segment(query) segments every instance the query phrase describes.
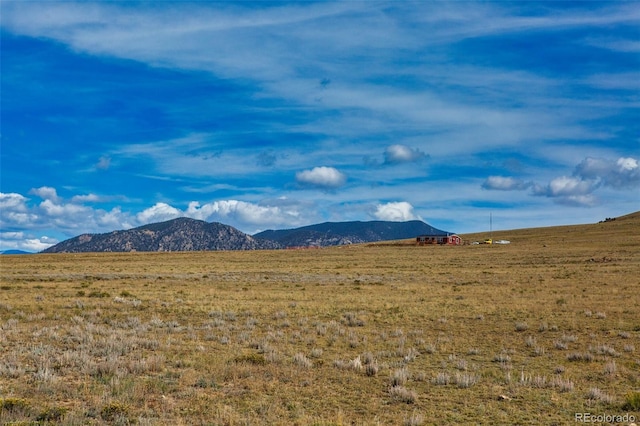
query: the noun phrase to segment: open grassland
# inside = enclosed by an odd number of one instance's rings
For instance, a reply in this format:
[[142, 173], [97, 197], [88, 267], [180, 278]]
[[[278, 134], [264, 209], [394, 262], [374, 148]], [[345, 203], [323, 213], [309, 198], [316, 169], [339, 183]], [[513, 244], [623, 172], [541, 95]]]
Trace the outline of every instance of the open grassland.
[[[640, 216], [636, 214], [609, 223], [493, 233], [494, 239], [511, 239], [511, 245], [419, 246], [405, 242], [324, 249], [245, 252], [151, 253], [8, 256], [0, 257], [0, 423], [185, 425], [200, 424], [336, 424], [573, 424], [576, 413], [640, 416]], [[488, 235], [464, 236], [467, 241], [482, 240]]]

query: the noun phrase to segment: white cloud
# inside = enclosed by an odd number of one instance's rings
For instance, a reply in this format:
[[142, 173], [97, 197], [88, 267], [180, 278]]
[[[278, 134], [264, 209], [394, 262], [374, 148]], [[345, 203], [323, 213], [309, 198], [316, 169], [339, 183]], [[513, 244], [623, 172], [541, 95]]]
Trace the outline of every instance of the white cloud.
[[71, 236], [84, 232], [97, 232], [131, 227], [132, 221], [129, 215], [123, 212], [117, 207], [107, 211], [84, 205], [81, 201], [98, 201], [99, 197], [93, 194], [75, 196], [68, 202], [58, 195], [55, 188], [45, 187], [31, 189], [30, 193], [44, 199], [38, 204], [28, 203], [29, 199], [19, 194], [0, 194], [0, 228], [9, 232], [16, 231], [43, 229], [55, 230]]
[[136, 215], [136, 217], [139, 223], [144, 224], [159, 222], [165, 221], [177, 218], [183, 216], [183, 212], [178, 209], [167, 204], [162, 202], [158, 202], [153, 206], [146, 209]]
[[0, 193], [0, 212], [3, 212], [7, 210], [10, 210], [22, 212], [27, 211], [26, 202], [28, 199], [20, 194], [14, 193]]
[[418, 161], [427, 157], [425, 153], [417, 149], [412, 148], [408, 146], [400, 144], [396, 144], [389, 146], [385, 149], [384, 156], [385, 160], [383, 161], [387, 164], [396, 164], [401, 163], [414, 162]]
[[285, 225], [294, 226], [300, 223], [304, 215], [300, 210], [300, 205], [297, 203], [283, 203], [280, 205], [267, 205], [251, 203], [237, 200], [222, 200], [202, 205], [196, 201], [191, 202], [185, 212], [186, 216], [201, 220], [212, 221], [216, 221], [227, 223], [230, 221], [235, 224], [238, 224], [262, 227], [270, 226]]
[[296, 180], [300, 185], [327, 189], [334, 189], [343, 185], [346, 181], [346, 175], [334, 168], [322, 166], [323, 167], [315, 167], [310, 170], [301, 171], [296, 173]]
[[225, 218], [237, 218], [241, 220], [256, 223], [260, 223], [277, 212], [272, 209], [241, 201], [235, 200], [223, 200], [205, 204], [201, 206], [199, 202], [195, 201], [191, 202], [186, 212], [187, 216], [203, 220], [209, 220], [214, 219], [219, 220]]
[[47, 237], [48, 236], [35, 237], [32, 235], [21, 231], [19, 232], [0, 232], [0, 248], [3, 250], [13, 249], [14, 250], [20, 250], [32, 252], [39, 252], [57, 243], [58, 239]]
[[587, 157], [575, 169], [574, 175], [583, 179], [589, 179], [601, 181], [602, 185], [617, 189], [631, 188], [640, 186], [640, 165], [638, 159], [631, 157], [621, 157], [614, 161], [614, 160]]
[[567, 196], [577, 196], [591, 193], [594, 189], [594, 183], [591, 181], [587, 181], [573, 177], [562, 176], [552, 180], [547, 187], [547, 194], [552, 197]]
[[95, 210], [95, 221], [99, 230], [105, 230], [128, 229], [136, 226], [135, 221], [129, 214], [122, 212], [120, 207], [116, 206], [109, 211], [99, 210], [101, 209]]
[[579, 176], [584, 179], [597, 179], [602, 177], [610, 173], [612, 165], [612, 162], [602, 159], [597, 158], [587, 157], [581, 163], [576, 166], [575, 170], [574, 175]]
[[23, 239], [24, 237], [24, 232], [18, 231], [20, 232], [0, 232], [0, 239], [11, 239], [9, 240], [16, 239]]
[[27, 205], [28, 198], [16, 193], [0, 193], [0, 229], [8, 229], [25, 226], [38, 219], [35, 213], [29, 211], [29, 207]]
[[532, 195], [552, 198], [556, 203], [574, 206], [581, 206], [592, 207], [599, 204], [599, 200], [593, 193], [605, 186], [614, 189], [623, 189], [640, 187], [640, 162], [632, 157], [621, 157], [616, 160], [611, 160], [599, 158], [587, 157], [576, 166], [572, 176], [562, 176], [551, 179], [547, 185], [543, 185], [523, 181], [508, 177], [489, 176], [481, 186], [486, 189], [510, 190], [532, 188]]
[[616, 162], [615, 166], [610, 174], [605, 177], [604, 184], [615, 188], [636, 187], [640, 186], [640, 168], [639, 161], [634, 158], [619, 158]]
[[30, 238], [26, 239], [18, 244], [16, 248], [22, 250], [34, 252], [39, 252], [48, 248], [60, 242], [56, 239], [45, 236], [43, 236], [39, 238]]
[[71, 237], [84, 233], [108, 232], [173, 219], [179, 217], [189, 217], [210, 222], [215, 221], [221, 222], [249, 232], [271, 228], [294, 227], [308, 224], [318, 218], [313, 203], [281, 197], [256, 203], [238, 200], [219, 200], [202, 204], [197, 201], [190, 202], [184, 211], [167, 203], [159, 202], [136, 213], [125, 212], [118, 206], [105, 210], [82, 204], [82, 201], [99, 201], [115, 198], [97, 196], [93, 194], [72, 196], [69, 201], [58, 196], [55, 188], [35, 189], [30, 192], [42, 196], [50, 196], [56, 200], [45, 199], [38, 203], [28, 203], [28, 198], [16, 193], [0, 193], [0, 227], [3, 231], [0, 235], [0, 249], [16, 248], [31, 251], [39, 251], [58, 241], [50, 237], [35, 238], [33, 232], [47, 231]]
[[489, 176], [482, 185], [483, 189], [509, 191], [514, 190], [523, 190], [530, 187], [534, 184], [530, 182], [525, 182], [521, 180], [512, 177], [494, 176]]
[[56, 189], [51, 187], [44, 186], [39, 188], [34, 188], [30, 190], [30, 194], [35, 195], [45, 200], [50, 200], [57, 203], [60, 199], [57, 194]]
[[618, 166], [619, 170], [624, 172], [629, 171], [634, 171], [638, 169], [639, 165], [637, 160], [633, 158], [619, 158], [616, 162], [617, 167]]
[[598, 201], [596, 197], [591, 194], [598, 186], [598, 182], [594, 180], [585, 180], [574, 177], [561, 176], [550, 181], [548, 185], [544, 186], [536, 185], [533, 186], [533, 194], [552, 198], [556, 203], [575, 206], [581, 206], [588, 207], [597, 205]]
[[385, 204], [377, 204], [376, 210], [373, 214], [377, 219], [387, 221], [398, 221], [423, 220], [414, 213], [412, 204], [405, 202], [390, 202]]
[[58, 217], [66, 218], [77, 217], [84, 212], [88, 212], [90, 208], [82, 205], [70, 203], [58, 202], [50, 199], [46, 199], [40, 203], [40, 208], [44, 213], [45, 215], [53, 218]]

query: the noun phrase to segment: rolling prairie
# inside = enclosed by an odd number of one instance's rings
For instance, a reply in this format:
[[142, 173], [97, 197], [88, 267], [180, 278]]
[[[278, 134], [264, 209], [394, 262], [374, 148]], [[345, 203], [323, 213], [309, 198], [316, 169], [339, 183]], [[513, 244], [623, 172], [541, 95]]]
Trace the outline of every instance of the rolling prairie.
[[[146, 253], [41, 254], [0, 257], [0, 424], [242, 425], [255, 424], [345, 425], [394, 424], [573, 424], [577, 412], [640, 417], [640, 213], [589, 225], [493, 232], [494, 239], [510, 239], [510, 245], [418, 246], [409, 241], [306, 250]], [[488, 238], [488, 234], [462, 235], [466, 242]]]

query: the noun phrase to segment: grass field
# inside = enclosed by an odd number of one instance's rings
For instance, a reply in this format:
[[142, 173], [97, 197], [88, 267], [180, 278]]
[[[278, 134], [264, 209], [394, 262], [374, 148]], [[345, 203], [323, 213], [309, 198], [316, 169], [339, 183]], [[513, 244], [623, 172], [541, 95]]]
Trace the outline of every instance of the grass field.
[[[511, 245], [419, 246], [406, 242], [310, 250], [2, 256], [0, 278], [0, 424], [254, 425], [259, 424], [341, 425], [398, 424], [575, 424], [576, 413], [640, 418], [640, 213], [599, 224], [492, 233], [495, 239], [510, 239]], [[467, 235], [465, 241], [483, 240], [488, 235]]]

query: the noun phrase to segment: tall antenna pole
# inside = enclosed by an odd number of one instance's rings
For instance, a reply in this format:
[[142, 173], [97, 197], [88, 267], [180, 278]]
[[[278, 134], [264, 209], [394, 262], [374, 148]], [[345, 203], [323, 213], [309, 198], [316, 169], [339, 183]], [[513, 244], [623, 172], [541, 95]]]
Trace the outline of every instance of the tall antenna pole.
[[490, 238], [492, 241], [492, 212], [490, 212]]

